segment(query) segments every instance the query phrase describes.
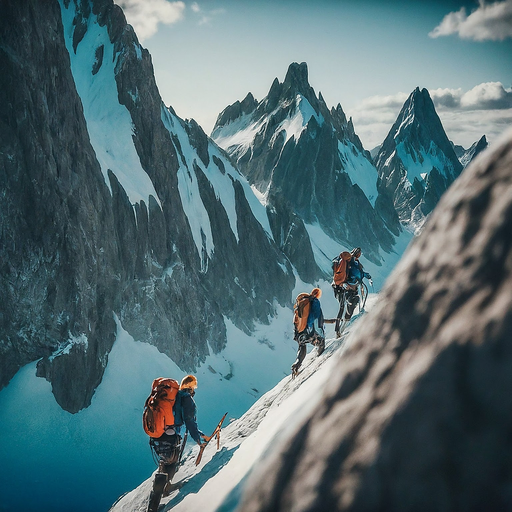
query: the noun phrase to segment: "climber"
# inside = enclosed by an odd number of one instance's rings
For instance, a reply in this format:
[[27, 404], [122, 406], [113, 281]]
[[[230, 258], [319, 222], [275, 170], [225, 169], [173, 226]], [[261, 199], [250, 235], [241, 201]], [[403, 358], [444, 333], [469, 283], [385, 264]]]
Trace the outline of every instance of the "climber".
[[[366, 287], [363, 282], [363, 278], [369, 279], [370, 284], [373, 284], [370, 274], [364, 271], [363, 266], [359, 259], [362, 253], [361, 248], [356, 247], [349, 253], [345, 252], [341, 253], [339, 257], [333, 260], [333, 280], [332, 284], [334, 291], [335, 297], [339, 300], [340, 306], [335, 325], [336, 336], [339, 338], [341, 334], [351, 319], [356, 306], [360, 303], [360, 293], [363, 294]], [[345, 267], [341, 273], [338, 269], [337, 262], [345, 262]], [[346, 257], [350, 254], [350, 258]]]
[[[322, 293], [319, 288], [314, 288], [310, 294], [302, 293], [297, 296], [294, 307], [294, 338], [298, 345], [297, 359], [292, 366], [292, 376], [296, 375], [305, 357], [307, 350], [306, 346], [308, 342], [316, 346], [318, 355], [319, 355], [325, 350], [325, 337], [323, 325], [324, 321], [323, 315], [319, 299]], [[315, 327], [315, 321], [318, 328], [318, 333]]]
[[182, 442], [181, 431], [184, 425], [187, 431], [198, 445], [202, 445], [201, 439], [206, 437], [198, 428], [196, 417], [197, 408], [193, 398], [197, 384], [197, 378], [192, 375], [186, 375], [178, 386], [177, 382], [172, 379], [158, 378], [153, 382], [152, 393], [146, 402], [143, 418], [143, 425], [150, 438], [150, 446], [158, 457], [159, 461], [148, 506], [148, 512], [156, 512], [162, 496], [168, 495], [172, 489], [171, 481], [177, 471], [187, 434]]

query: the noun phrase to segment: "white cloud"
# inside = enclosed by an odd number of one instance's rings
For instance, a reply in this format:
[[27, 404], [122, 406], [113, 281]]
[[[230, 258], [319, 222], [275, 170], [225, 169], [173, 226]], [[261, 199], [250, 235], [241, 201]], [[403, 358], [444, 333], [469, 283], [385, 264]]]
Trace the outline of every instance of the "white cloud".
[[192, 2], [191, 7], [192, 11], [198, 16], [198, 24], [201, 25], [209, 24], [215, 16], [226, 13], [224, 9], [217, 9], [209, 11], [205, 11], [197, 2]]
[[440, 109], [485, 110], [500, 110], [512, 108], [512, 89], [505, 89], [503, 85], [499, 82], [485, 82], [464, 93], [461, 89], [437, 89], [429, 91], [436, 107]]
[[140, 41], [142, 41], [154, 35], [158, 30], [158, 23], [168, 24], [172, 24], [182, 19], [185, 8], [184, 2], [180, 1], [170, 2], [167, 0], [116, 0], [116, 3], [122, 7], [128, 22], [132, 25]]
[[486, 3], [485, 0], [480, 0], [479, 7], [468, 15], [464, 6], [458, 11], [447, 14], [439, 25], [428, 35], [433, 38], [455, 34], [464, 39], [472, 39], [478, 41], [492, 40], [494, 41], [503, 40], [507, 38], [512, 38], [512, 0], [499, 1], [492, 3]]

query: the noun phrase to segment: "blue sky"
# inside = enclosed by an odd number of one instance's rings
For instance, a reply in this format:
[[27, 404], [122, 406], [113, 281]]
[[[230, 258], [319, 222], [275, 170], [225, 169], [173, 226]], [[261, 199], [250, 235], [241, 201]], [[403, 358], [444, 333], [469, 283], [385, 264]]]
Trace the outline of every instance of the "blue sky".
[[494, 2], [424, 1], [314, 0], [215, 0], [170, 2], [166, 0], [116, 0], [124, 9], [129, 23], [133, 25], [142, 44], [152, 55], [158, 87], [165, 103], [172, 106], [181, 118], [194, 118], [209, 135], [219, 113], [228, 105], [244, 98], [249, 91], [260, 101], [266, 95], [275, 77], [282, 81], [291, 62], [307, 62], [310, 83], [317, 93], [321, 92], [329, 108], [340, 103], [348, 117], [353, 117], [355, 129], [368, 150], [383, 141], [408, 95], [418, 86], [429, 90], [449, 138], [466, 148], [485, 134], [492, 143], [512, 122], [512, 0]]

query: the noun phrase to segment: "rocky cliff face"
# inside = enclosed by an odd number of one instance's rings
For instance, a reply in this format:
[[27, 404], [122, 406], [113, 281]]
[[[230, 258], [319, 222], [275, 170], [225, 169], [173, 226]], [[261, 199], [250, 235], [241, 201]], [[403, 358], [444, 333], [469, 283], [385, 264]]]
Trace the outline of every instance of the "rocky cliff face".
[[507, 510], [512, 507], [511, 486], [512, 375], [509, 370], [512, 359], [510, 336], [512, 329], [512, 182], [512, 132], [472, 164], [446, 194], [390, 278], [378, 304], [353, 337], [320, 404], [279, 450], [275, 449], [254, 476], [240, 511], [315, 510]]
[[462, 171], [462, 167], [446, 135], [427, 90], [416, 88], [406, 101], [396, 121], [385, 140], [376, 158], [379, 180], [378, 188], [381, 195], [392, 200], [401, 222], [420, 228], [425, 219], [434, 208], [442, 195]]
[[110, 197], [88, 137], [81, 102], [74, 88], [67, 51], [63, 44], [59, 5], [55, 2], [43, 6], [36, 2], [2, 2], [0, 17], [0, 30], [2, 35], [0, 87], [0, 123], [1, 139], [0, 192], [2, 199], [0, 214], [1, 305], [0, 310], [0, 385], [4, 386], [21, 365], [44, 356], [55, 356], [39, 369], [52, 380], [57, 400], [75, 411], [91, 400], [92, 392], [101, 379], [108, 352], [114, 340], [115, 281], [121, 270]]
[[[351, 120], [347, 120], [340, 105], [329, 111], [321, 95], [317, 96], [309, 84], [306, 64], [292, 63], [282, 84], [275, 78], [267, 96], [258, 103], [250, 94], [242, 101], [229, 106], [220, 114], [211, 137], [234, 158], [245, 176], [265, 196], [270, 215], [286, 206], [291, 212], [273, 224], [288, 232], [289, 227], [283, 226], [284, 218], [291, 220], [295, 214], [293, 225], [298, 226], [297, 217], [307, 224], [318, 224], [330, 237], [349, 247], [360, 245], [368, 259], [378, 263], [380, 250], [390, 251], [394, 242], [392, 233], [399, 234], [398, 216], [386, 215], [387, 226], [376, 205], [377, 201], [386, 207], [386, 198], [379, 199], [376, 187], [377, 172], [355, 132]], [[281, 246], [294, 264], [293, 254], [302, 252], [296, 244]]]
[[225, 343], [224, 314], [243, 330], [250, 331], [254, 320], [268, 321], [274, 303], [287, 304], [294, 281], [289, 262], [272, 240], [264, 209], [256, 201], [244, 179], [194, 121], [184, 122], [162, 104], [153, 76], [150, 55], [139, 44], [121, 9], [110, 0], [48, 2], [24, 0], [0, 5], [0, 29], [2, 36], [0, 90], [1, 175], [0, 254], [2, 263], [0, 279], [0, 385], [4, 386], [21, 366], [41, 357], [37, 372], [51, 381], [56, 399], [63, 408], [75, 412], [88, 405], [103, 374], [115, 336], [114, 314], [135, 338], [155, 345], [184, 369], [192, 370], [212, 348], [219, 351]]

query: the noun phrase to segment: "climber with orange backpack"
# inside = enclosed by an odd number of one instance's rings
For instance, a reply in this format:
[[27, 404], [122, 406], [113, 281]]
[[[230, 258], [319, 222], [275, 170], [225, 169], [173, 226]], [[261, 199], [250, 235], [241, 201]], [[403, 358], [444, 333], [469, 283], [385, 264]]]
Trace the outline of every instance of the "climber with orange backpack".
[[[202, 445], [201, 439], [206, 437], [198, 428], [196, 417], [196, 405], [193, 399], [197, 385], [197, 378], [192, 375], [186, 375], [179, 385], [176, 380], [168, 378], [158, 378], [153, 381], [151, 394], [146, 401], [143, 414], [143, 426], [145, 431], [150, 437], [150, 445], [153, 452], [158, 458], [158, 469], [156, 473], [148, 506], [148, 512], [157, 512], [161, 497], [169, 494], [171, 489], [171, 481], [177, 470], [186, 441], [188, 432], [198, 445]], [[181, 430], [184, 424], [187, 429], [182, 441]]]
[[336, 320], [335, 327], [336, 336], [339, 338], [341, 334], [351, 319], [356, 306], [360, 303], [359, 291], [361, 287], [361, 294], [364, 295], [363, 308], [369, 291], [363, 282], [363, 278], [369, 279], [370, 284], [373, 284], [370, 274], [364, 271], [362, 263], [359, 260], [362, 254], [361, 248], [357, 247], [349, 252], [343, 252], [332, 262], [333, 276], [332, 285], [335, 297], [339, 301], [340, 306]]
[[[308, 342], [316, 346], [318, 355], [319, 355], [325, 350], [325, 336], [323, 326], [324, 320], [319, 298], [321, 297], [322, 291], [318, 288], [314, 288], [310, 294], [306, 293], [302, 293], [297, 296], [294, 306], [294, 339], [298, 344], [297, 358], [291, 368], [292, 372], [292, 378], [296, 376], [303, 361], [306, 355], [307, 350], [306, 346]], [[315, 322], [317, 322], [319, 333], [315, 329]]]

